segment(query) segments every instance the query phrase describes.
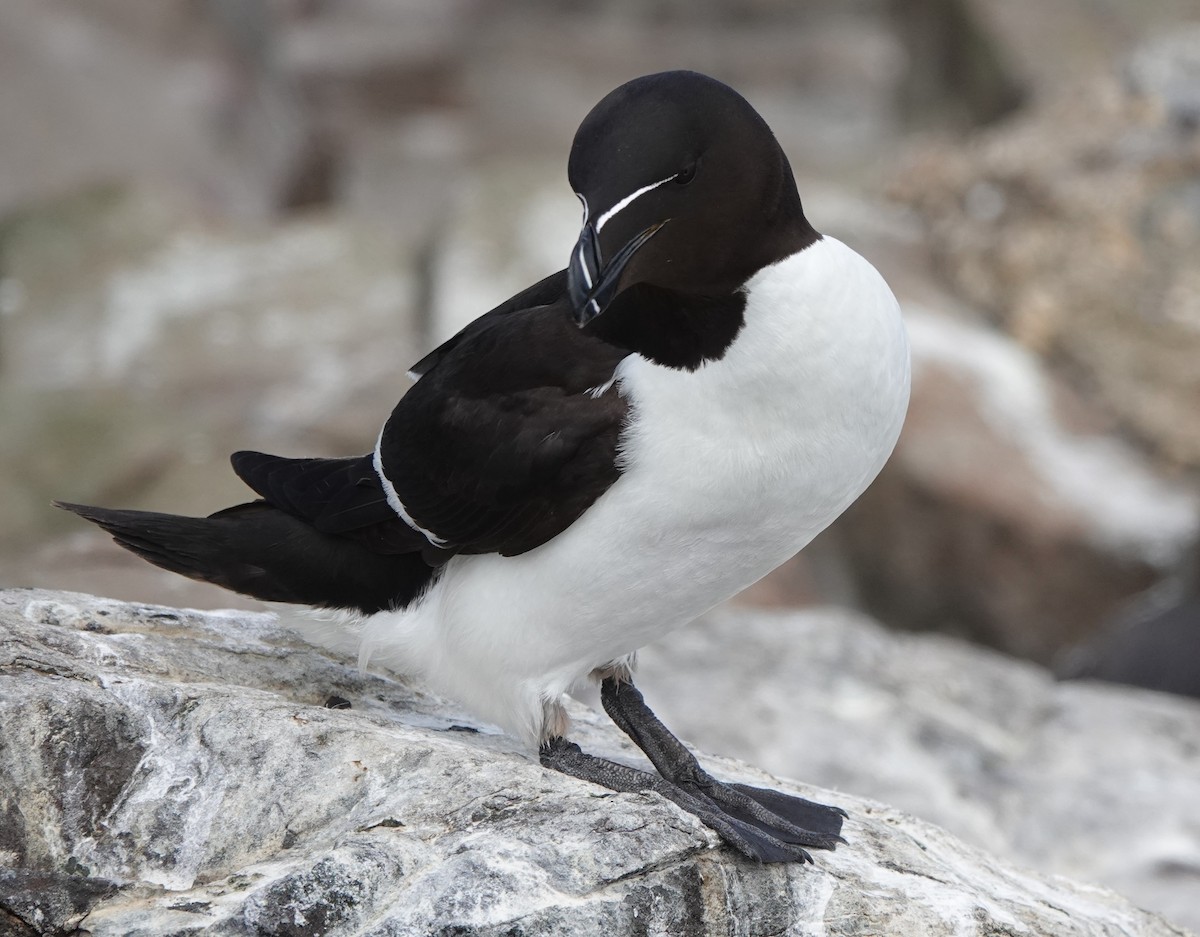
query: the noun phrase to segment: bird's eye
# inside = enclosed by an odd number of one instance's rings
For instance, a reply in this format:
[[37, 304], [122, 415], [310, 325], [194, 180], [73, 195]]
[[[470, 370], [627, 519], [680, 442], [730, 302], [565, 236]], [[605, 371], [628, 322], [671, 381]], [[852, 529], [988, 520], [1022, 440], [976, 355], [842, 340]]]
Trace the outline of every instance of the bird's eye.
[[679, 185], [687, 185], [693, 180], [696, 174], [696, 164], [692, 163], [679, 172], [673, 177], [673, 181]]

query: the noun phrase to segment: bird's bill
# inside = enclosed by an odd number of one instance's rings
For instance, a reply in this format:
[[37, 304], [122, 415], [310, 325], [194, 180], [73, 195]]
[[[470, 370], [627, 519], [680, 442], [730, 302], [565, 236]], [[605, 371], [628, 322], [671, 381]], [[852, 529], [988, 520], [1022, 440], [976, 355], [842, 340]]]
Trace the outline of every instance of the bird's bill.
[[568, 292], [577, 325], [582, 328], [603, 311], [618, 293], [621, 275], [635, 254], [665, 223], [659, 222], [641, 231], [629, 241], [605, 264], [603, 260], [598, 233], [591, 223], [585, 224], [572, 253], [568, 268]]

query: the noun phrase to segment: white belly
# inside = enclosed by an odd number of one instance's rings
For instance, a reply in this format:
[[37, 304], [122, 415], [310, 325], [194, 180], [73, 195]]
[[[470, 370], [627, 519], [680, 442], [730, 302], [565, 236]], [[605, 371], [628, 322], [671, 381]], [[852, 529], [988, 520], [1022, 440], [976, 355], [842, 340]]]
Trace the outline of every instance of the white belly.
[[516, 557], [466, 556], [453, 558], [426, 599], [401, 612], [377, 614], [365, 623], [362, 653], [397, 669], [414, 673], [504, 727], [536, 740], [544, 707], [593, 669], [624, 657], [751, 584], [791, 557], [842, 512], [876, 476], [894, 446], [907, 404], [909, 373], [907, 345], [895, 300], [873, 267], [839, 242], [826, 238], [803, 252], [759, 273], [752, 282], [744, 329], [722, 359], [691, 372], [662, 368], [633, 355], [618, 370], [620, 391], [628, 396], [636, 414], [623, 441], [625, 468], [620, 478], [570, 529], [534, 551]]

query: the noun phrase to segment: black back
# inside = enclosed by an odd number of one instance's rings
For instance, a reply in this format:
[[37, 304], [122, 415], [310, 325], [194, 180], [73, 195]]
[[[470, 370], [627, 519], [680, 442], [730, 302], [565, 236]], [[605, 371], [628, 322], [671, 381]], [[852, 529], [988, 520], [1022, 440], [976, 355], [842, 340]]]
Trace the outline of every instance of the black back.
[[438, 362], [401, 400], [385, 426], [381, 448], [383, 467], [409, 514], [455, 552], [517, 554], [539, 546], [566, 528], [618, 478], [617, 445], [628, 407], [614, 386], [601, 394], [593, 391], [611, 383], [616, 366], [629, 351], [574, 327], [561, 298], [559, 303], [501, 314], [473, 324], [444, 349]]

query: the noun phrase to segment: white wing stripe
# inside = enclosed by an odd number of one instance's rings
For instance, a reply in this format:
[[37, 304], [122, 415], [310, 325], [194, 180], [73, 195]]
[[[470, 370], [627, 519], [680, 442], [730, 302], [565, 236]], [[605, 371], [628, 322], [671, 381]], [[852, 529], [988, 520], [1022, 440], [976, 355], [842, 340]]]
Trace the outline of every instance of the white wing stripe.
[[393, 485], [386, 475], [383, 468], [381, 448], [383, 431], [382, 428], [374, 450], [373, 461], [373, 467], [381, 482], [388, 504], [407, 525], [424, 535], [434, 547], [444, 547], [448, 542], [440, 538], [431, 531], [422, 527], [408, 514]]

